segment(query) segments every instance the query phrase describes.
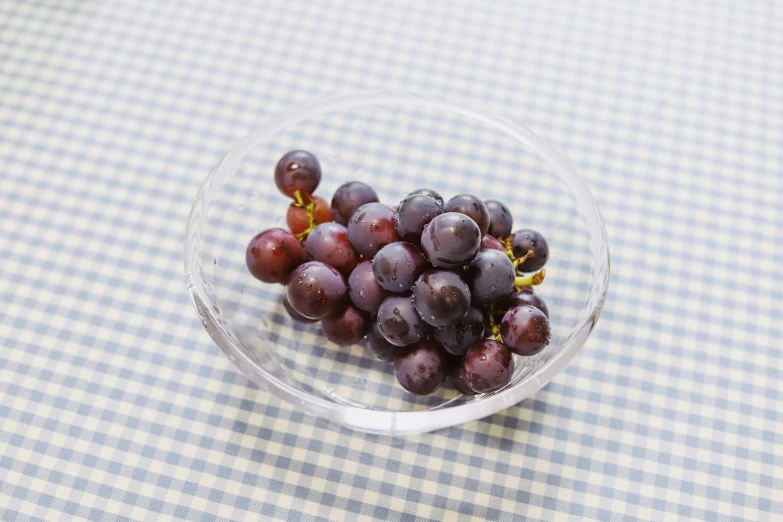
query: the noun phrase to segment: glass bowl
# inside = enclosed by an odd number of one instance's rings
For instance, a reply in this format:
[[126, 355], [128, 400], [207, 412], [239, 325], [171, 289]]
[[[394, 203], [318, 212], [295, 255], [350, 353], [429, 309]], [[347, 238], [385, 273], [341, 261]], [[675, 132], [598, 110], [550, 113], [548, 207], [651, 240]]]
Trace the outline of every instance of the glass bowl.
[[[293, 403], [298, 409], [360, 431], [383, 434], [404, 434], [430, 431], [485, 417], [515, 404], [542, 388], [573, 358], [585, 342], [602, 309], [609, 277], [609, 257], [606, 231], [596, 203], [571, 164], [550, 145], [522, 126], [438, 98], [407, 93], [383, 92], [343, 96], [299, 107], [271, 119], [234, 146], [208, 175], [195, 200], [188, 222], [184, 249], [186, 282], [198, 315], [213, 340], [254, 383]], [[391, 366], [375, 360], [360, 345], [341, 348], [327, 341], [316, 324], [295, 323], [283, 308], [284, 285], [266, 285], [250, 276], [245, 264], [246, 243], [261, 229], [286, 226], [284, 217], [290, 200], [277, 191], [273, 177], [274, 166], [281, 155], [294, 148], [313, 152], [321, 162], [323, 177], [316, 193], [328, 200], [339, 184], [356, 179], [374, 186], [382, 201], [393, 205], [416, 188], [429, 187], [448, 197], [465, 192], [504, 202], [514, 214], [514, 228], [533, 228], [543, 233], [551, 247], [546, 280], [536, 291], [546, 300], [551, 314], [552, 336], [550, 345], [536, 357], [515, 357], [516, 368], [511, 382], [500, 390], [473, 398], [462, 396], [447, 383], [433, 395], [421, 397], [406, 393], [396, 382]]]

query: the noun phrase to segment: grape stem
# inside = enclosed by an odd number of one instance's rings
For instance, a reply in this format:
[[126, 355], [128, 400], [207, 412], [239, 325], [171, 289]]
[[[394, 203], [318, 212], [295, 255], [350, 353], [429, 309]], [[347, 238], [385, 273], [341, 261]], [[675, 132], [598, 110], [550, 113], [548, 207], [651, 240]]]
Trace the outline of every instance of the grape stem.
[[304, 201], [299, 190], [294, 190], [294, 199], [293, 206], [305, 209], [308, 218], [309, 226], [303, 231], [295, 235], [300, 242], [304, 242], [309, 234], [316, 226], [314, 215], [315, 202], [311, 199], [308, 203], [304, 203]]
[[532, 258], [534, 256], [534, 252], [532, 250], [528, 250], [524, 256], [520, 257], [516, 257], [513, 252], [512, 245], [512, 237], [508, 237], [501, 240], [504, 246], [506, 254], [512, 262], [515, 270], [528, 259]]
[[546, 269], [541, 269], [540, 271], [530, 275], [526, 276], [516, 276], [514, 285], [517, 290], [524, 286], [533, 286], [540, 285], [544, 280], [546, 273]]
[[491, 333], [496, 341], [502, 342], [502, 337], [498, 325], [496, 324], [495, 317], [496, 312], [494, 304], [490, 304], [488, 311], [488, 315], [489, 319]]

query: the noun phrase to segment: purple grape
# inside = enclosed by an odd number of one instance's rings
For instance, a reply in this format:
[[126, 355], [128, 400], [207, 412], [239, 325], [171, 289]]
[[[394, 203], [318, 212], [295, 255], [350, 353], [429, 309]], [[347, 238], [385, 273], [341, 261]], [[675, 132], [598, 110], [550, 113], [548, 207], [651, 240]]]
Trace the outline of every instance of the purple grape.
[[424, 323], [412, 304], [410, 296], [389, 296], [380, 306], [376, 317], [380, 331], [390, 343], [399, 346], [405, 346], [417, 342], [425, 336], [427, 329]]
[[436, 268], [455, 268], [467, 264], [473, 257], [479, 249], [481, 238], [480, 230], [473, 220], [463, 214], [452, 212], [448, 212], [435, 217], [425, 228], [421, 238], [422, 249], [427, 257]]
[[470, 289], [473, 302], [483, 305], [487, 305], [510, 293], [514, 290], [515, 270], [512, 262], [505, 253], [494, 250], [483, 250], [478, 252], [472, 261], [465, 276]]
[[400, 348], [388, 341], [378, 327], [377, 321], [372, 321], [366, 338], [365, 346], [375, 359], [384, 362], [393, 362], [396, 354]]
[[421, 194], [427, 195], [432, 197], [438, 201], [442, 207], [444, 203], [443, 197], [437, 192], [431, 189], [425, 188], [421, 188], [416, 190], [407, 195], [409, 196]]
[[525, 305], [530, 305], [542, 311], [547, 318], [549, 318], [549, 313], [548, 308], [544, 300], [538, 295], [533, 292], [532, 287], [521, 287], [523, 288], [510, 294], [501, 299], [498, 303], [498, 307], [504, 310], [508, 310], [516, 306]]
[[518, 258], [524, 257], [528, 251], [533, 251], [533, 256], [522, 263], [518, 266], [518, 271], [531, 272], [537, 271], [545, 265], [548, 259], [549, 254], [547, 242], [541, 234], [532, 230], [521, 230], [513, 233], [512, 242], [511, 246], [513, 255]]
[[349, 241], [346, 227], [334, 222], [327, 222], [318, 225], [309, 233], [305, 242], [306, 251], [313, 260], [325, 263], [335, 268], [347, 277], [359, 262], [360, 256]]
[[398, 232], [403, 240], [414, 243], [419, 243], [423, 229], [433, 218], [443, 213], [443, 204], [432, 196], [425, 194], [413, 194], [406, 197], [398, 206], [395, 216], [395, 225]]
[[334, 193], [331, 203], [331, 213], [335, 222], [346, 226], [354, 212], [360, 207], [365, 204], [379, 201], [377, 194], [370, 186], [362, 182], [356, 181], [351, 181], [340, 186]]
[[368, 261], [363, 261], [357, 265], [351, 273], [348, 279], [348, 295], [352, 303], [360, 309], [373, 314], [377, 312], [381, 304], [388, 295], [387, 291], [379, 285], [375, 277], [373, 270], [372, 262]]
[[308, 152], [300, 150], [294, 150], [283, 155], [276, 166], [274, 175], [276, 185], [282, 193], [293, 198], [298, 190], [305, 201], [315, 190], [321, 181], [321, 167], [315, 156]]
[[324, 318], [322, 321], [322, 329], [327, 339], [340, 346], [347, 346], [359, 343], [364, 337], [368, 330], [371, 320], [368, 314], [349, 304], [342, 311]]
[[403, 388], [409, 392], [418, 395], [428, 395], [437, 390], [445, 380], [447, 373], [448, 363], [437, 342], [431, 339], [425, 339], [399, 350], [394, 360], [394, 369], [396, 378]]
[[472, 396], [476, 394], [468, 385], [466, 381], [462, 378], [460, 374], [461, 366], [461, 360], [459, 364], [455, 365], [450, 369], [449, 374], [449, 379], [453, 387], [458, 391], [464, 395], [468, 396]]
[[514, 361], [507, 347], [503, 344], [495, 340], [485, 339], [473, 345], [467, 352], [463, 360], [459, 375], [469, 388], [478, 393], [483, 393], [496, 390], [509, 383], [514, 371]]
[[548, 320], [542, 311], [530, 305], [521, 305], [508, 310], [501, 321], [500, 330], [503, 341], [508, 349], [519, 355], [528, 356], [535, 355], [544, 349], [550, 342], [551, 332]]
[[363, 205], [354, 212], [347, 226], [350, 242], [361, 255], [371, 259], [383, 246], [400, 240], [394, 221], [394, 213], [388, 205], [376, 202]]
[[468, 285], [456, 273], [443, 270], [428, 270], [421, 275], [414, 285], [413, 298], [414, 306], [423, 320], [430, 325], [437, 327], [452, 325], [462, 320], [469, 311], [471, 300], [471, 295]]
[[250, 241], [246, 250], [246, 263], [251, 274], [258, 279], [266, 283], [284, 283], [296, 267], [307, 261], [307, 253], [296, 237], [290, 232], [281, 228], [274, 228], [260, 232]]
[[464, 355], [468, 348], [483, 338], [485, 330], [485, 319], [484, 315], [480, 309], [476, 307], [470, 307], [466, 316], [460, 321], [453, 325], [436, 328], [434, 332], [433, 336], [443, 347], [449, 353], [460, 356]]
[[447, 212], [457, 212], [468, 216], [476, 222], [482, 235], [486, 234], [489, 227], [489, 223], [490, 219], [487, 207], [484, 202], [475, 196], [468, 194], [460, 194], [453, 197], [445, 204], [444, 209]]
[[344, 308], [347, 302], [347, 288], [342, 275], [334, 268], [319, 261], [312, 261], [303, 264], [296, 268], [289, 278], [286, 290], [286, 296], [292, 308], [302, 315], [310, 319], [320, 319], [339, 312]]
[[424, 256], [416, 246], [407, 242], [396, 242], [385, 246], [377, 252], [372, 263], [376, 281], [386, 290], [398, 293], [408, 293], [419, 276], [423, 273], [427, 266], [427, 262]]
[[286, 311], [292, 319], [298, 322], [309, 324], [317, 322], [317, 320], [308, 318], [300, 314], [292, 307], [287, 298], [284, 294], [283, 299], [283, 305]]
[[492, 235], [486, 234], [482, 238], [480, 248], [480, 250], [487, 250], [491, 249], [500, 251], [505, 253], [505, 245]]
[[513, 224], [513, 218], [508, 208], [501, 202], [494, 200], [486, 200], [485, 204], [487, 208], [489, 216], [489, 224], [488, 233], [497, 238], [505, 238], [510, 236]]

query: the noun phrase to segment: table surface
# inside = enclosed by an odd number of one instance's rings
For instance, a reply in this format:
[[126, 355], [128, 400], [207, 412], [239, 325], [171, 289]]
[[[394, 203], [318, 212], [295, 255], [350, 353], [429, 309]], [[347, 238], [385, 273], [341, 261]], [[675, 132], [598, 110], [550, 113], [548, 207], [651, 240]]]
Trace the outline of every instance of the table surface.
[[[365, 520], [783, 520], [783, 313], [783, 4], [771, 2], [486, 3], [460, 2], [161, 2], [49, 1], [0, 3], [0, 520]], [[228, 148], [271, 114], [316, 98], [374, 88], [430, 91], [528, 124], [564, 151], [583, 173], [606, 218], [614, 263], [606, 310], [582, 352], [551, 384], [518, 405], [483, 420], [430, 434], [400, 438], [365, 436], [298, 413], [290, 405], [253, 386], [210, 341], [189, 302], [182, 273], [183, 228], [200, 181]]]

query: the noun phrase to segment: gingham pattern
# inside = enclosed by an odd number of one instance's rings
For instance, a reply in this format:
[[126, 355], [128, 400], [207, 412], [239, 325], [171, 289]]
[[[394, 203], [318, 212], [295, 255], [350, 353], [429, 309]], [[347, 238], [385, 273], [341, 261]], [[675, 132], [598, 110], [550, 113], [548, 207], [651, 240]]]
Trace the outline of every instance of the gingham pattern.
[[[783, 8], [776, 2], [435, 3], [413, 2], [137, 3], [65, 1], [0, 3], [0, 519], [5, 520], [433, 520], [783, 520], [783, 353], [780, 345], [783, 302]], [[436, 92], [527, 123], [563, 149], [582, 171], [601, 206], [611, 238], [613, 266], [609, 299], [597, 329], [579, 356], [553, 383], [516, 407], [469, 425], [404, 439], [357, 435], [303, 415], [247, 382], [209, 340], [190, 306], [180, 269], [183, 228], [195, 189], [221, 155], [269, 114], [315, 98], [376, 87]]]

